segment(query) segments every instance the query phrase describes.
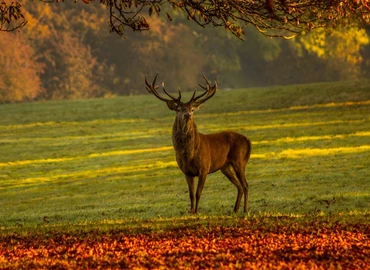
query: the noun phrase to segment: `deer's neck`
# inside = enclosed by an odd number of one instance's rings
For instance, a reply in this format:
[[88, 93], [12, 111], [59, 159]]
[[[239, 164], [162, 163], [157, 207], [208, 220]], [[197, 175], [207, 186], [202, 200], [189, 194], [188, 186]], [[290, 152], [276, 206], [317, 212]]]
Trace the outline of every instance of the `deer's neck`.
[[199, 138], [199, 134], [193, 118], [188, 121], [184, 121], [176, 118], [175, 122], [173, 126], [173, 133], [172, 135], [173, 143], [176, 153], [185, 159], [192, 159], [196, 154], [198, 147], [200, 139]]

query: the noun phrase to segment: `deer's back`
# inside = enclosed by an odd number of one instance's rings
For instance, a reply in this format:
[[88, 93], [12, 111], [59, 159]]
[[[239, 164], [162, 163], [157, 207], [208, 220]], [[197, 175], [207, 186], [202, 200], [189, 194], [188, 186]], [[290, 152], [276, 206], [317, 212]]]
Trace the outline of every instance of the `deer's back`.
[[240, 166], [245, 166], [249, 158], [251, 150], [251, 144], [248, 138], [241, 134], [231, 131], [226, 131], [217, 133], [209, 134], [200, 134], [204, 147], [203, 151], [207, 151], [210, 158], [210, 166], [209, 173], [216, 171], [222, 167], [227, 163], [240, 163]]

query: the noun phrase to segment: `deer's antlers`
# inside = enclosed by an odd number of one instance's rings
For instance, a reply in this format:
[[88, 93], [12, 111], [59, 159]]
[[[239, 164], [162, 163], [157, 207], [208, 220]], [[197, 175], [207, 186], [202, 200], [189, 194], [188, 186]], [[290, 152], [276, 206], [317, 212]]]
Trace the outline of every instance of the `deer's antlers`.
[[[148, 92], [154, 95], [159, 99], [168, 103], [177, 104], [178, 106], [181, 102], [181, 92], [179, 88], [178, 92], [179, 94], [178, 98], [176, 98], [168, 92], [166, 90], [164, 87], [164, 83], [163, 82], [160, 84], [156, 85], [156, 81], [158, 74], [159, 73], [157, 73], [152, 83], [150, 85], [148, 82], [146, 76], [145, 78], [146, 88]], [[188, 103], [193, 103], [197, 105], [200, 105], [212, 97], [216, 92], [218, 84], [218, 83], [217, 79], [212, 87], [210, 82], [204, 74], [203, 75], [203, 76], [207, 84], [206, 86], [202, 86], [200, 83], [199, 86], [205, 90], [205, 92], [195, 97], [196, 93], [196, 89], [194, 92], [191, 98]], [[167, 96], [171, 98], [172, 99], [168, 99], [163, 97], [159, 94], [157, 90], [162, 84], [162, 86], [163, 90]], [[205, 97], [202, 99], [200, 98]]]
[[[194, 92], [191, 99], [190, 99], [189, 103], [192, 102], [197, 103], [195, 104], [199, 105], [203, 103], [207, 100], [211, 98], [216, 92], [218, 84], [217, 78], [214, 85], [212, 87], [210, 82], [204, 74], [203, 75], [203, 76], [207, 84], [206, 86], [202, 86], [201, 84], [198, 85], [206, 91], [196, 97], [195, 98], [196, 90]], [[201, 99], [203, 96], [205, 96], [205, 98]]]
[[[157, 85], [155, 85], [156, 80], [158, 75], [158, 73], [157, 73], [152, 83], [153, 84], [149, 84], [146, 77], [145, 78], [146, 88], [148, 92], [153, 94], [159, 99], [166, 102], [174, 102], [179, 104], [181, 99], [181, 94], [180, 90], [178, 91], [179, 95], [178, 98], [176, 98], [165, 90], [164, 85], [164, 83]], [[160, 85], [162, 85], [163, 90], [166, 94], [166, 95], [170, 97], [172, 99], [167, 99], [162, 97], [157, 91]]]

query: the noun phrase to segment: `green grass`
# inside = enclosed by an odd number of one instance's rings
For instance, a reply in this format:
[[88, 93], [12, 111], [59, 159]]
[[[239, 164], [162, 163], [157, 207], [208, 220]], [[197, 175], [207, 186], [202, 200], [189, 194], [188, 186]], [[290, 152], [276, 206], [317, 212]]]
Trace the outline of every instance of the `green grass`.
[[[2, 231], [59, 226], [109, 226], [130, 224], [134, 226], [165, 222], [190, 222], [195, 218], [188, 214], [189, 206], [187, 185], [181, 172], [176, 166], [171, 139], [171, 130], [174, 116], [164, 103], [149, 95], [103, 99], [70, 101], [58, 101], [0, 105], [0, 227]], [[200, 132], [209, 133], [224, 130], [234, 130], [249, 137], [253, 145], [252, 155], [247, 167], [247, 177], [250, 189], [249, 217], [282, 215], [297, 216], [318, 213], [325, 216], [335, 215], [359, 216], [370, 215], [370, 81], [348, 82], [220, 91], [197, 112], [196, 121]], [[208, 177], [201, 199], [199, 219], [210, 220], [229, 219], [236, 196], [236, 188], [218, 171]], [[241, 212], [237, 217], [245, 217]]]

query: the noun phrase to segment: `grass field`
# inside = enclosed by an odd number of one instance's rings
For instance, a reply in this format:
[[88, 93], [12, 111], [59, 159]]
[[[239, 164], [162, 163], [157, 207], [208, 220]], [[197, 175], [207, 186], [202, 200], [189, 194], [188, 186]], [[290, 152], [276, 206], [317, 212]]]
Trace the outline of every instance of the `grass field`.
[[241, 220], [268, 218], [285, 217], [300, 218], [314, 215], [336, 220], [348, 220], [352, 223], [370, 223], [370, 81], [360, 81], [281, 87], [220, 91], [197, 112], [196, 121], [200, 132], [209, 133], [224, 130], [234, 130], [250, 138], [253, 148], [246, 175], [249, 185], [249, 212], [247, 216], [242, 213], [232, 214], [236, 193], [235, 187], [219, 172], [210, 175], [207, 179], [200, 204], [200, 213], [196, 218], [189, 214], [189, 201], [187, 184], [176, 164], [171, 139], [171, 130], [174, 116], [164, 103], [149, 95], [103, 99], [70, 101], [58, 101], [0, 105], [0, 233], [4, 235], [55, 230], [60, 231], [124, 228], [148, 228], [160, 230], [186, 225], [209, 224], [233, 225]]
[[[33, 227], [41, 225], [120, 223], [126, 220], [167, 219], [188, 216], [189, 202], [186, 182], [175, 161], [171, 138], [171, 130], [174, 116], [164, 103], [149, 95], [104, 99], [1, 105], [0, 110], [0, 218], [1, 230], [7, 230], [17, 227]], [[253, 146], [252, 156], [247, 166], [247, 177], [250, 188], [250, 215], [306, 214], [312, 211], [352, 213], [363, 213], [370, 210], [370, 81], [351, 82], [226, 91], [220, 91], [197, 112], [196, 121], [201, 132], [208, 133], [224, 130], [232, 130], [242, 133], [251, 139]], [[218, 171], [208, 177], [201, 202], [200, 215], [213, 216], [226, 215], [230, 213], [236, 197], [236, 188]]]

